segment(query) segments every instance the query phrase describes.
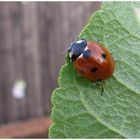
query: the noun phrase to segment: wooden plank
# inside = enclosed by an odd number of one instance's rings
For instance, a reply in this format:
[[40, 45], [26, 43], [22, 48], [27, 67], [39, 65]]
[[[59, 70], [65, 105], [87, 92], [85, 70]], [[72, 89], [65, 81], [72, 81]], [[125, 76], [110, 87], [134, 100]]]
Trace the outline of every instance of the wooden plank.
[[[3, 91], [2, 95], [1, 100], [4, 100], [3, 105], [1, 105], [1, 113], [4, 118], [5, 122], [7, 122], [25, 119], [28, 117], [42, 116], [43, 114], [42, 104], [41, 97], [41, 84], [39, 74], [40, 76], [39, 67], [39, 60], [38, 43], [37, 36], [38, 34], [36, 28], [37, 28], [36, 12], [35, 3], [29, 3], [28, 5], [18, 2], [14, 3], [5, 3], [1, 4], [1, 11], [2, 16], [1, 21], [2, 19], [1, 26], [4, 34], [0, 36], [1, 44], [2, 44], [1, 51], [2, 54], [1, 57], [2, 64], [3, 74], [1, 72], [2, 82], [1, 91]], [[26, 81], [28, 87], [27, 91], [27, 95], [24, 99], [19, 100], [13, 97], [11, 93], [14, 84], [18, 79], [22, 79]]]
[[4, 52], [5, 44], [5, 39], [4, 24], [4, 8], [2, 4], [0, 4], [0, 33], [4, 33], [2, 34], [0, 34], [0, 55], [1, 53], [0, 58], [0, 123], [6, 122], [5, 121], [5, 112], [4, 107], [6, 106], [4, 106], [6, 101], [5, 98], [5, 89], [4, 84], [5, 78], [4, 80], [5, 76], [5, 64], [4, 66], [5, 62], [5, 56], [4, 58], [5, 50]]
[[[7, 40], [8, 44], [6, 45], [11, 46], [12, 46], [11, 52], [10, 54], [12, 58], [11, 60], [8, 59], [9, 62], [10, 60], [9, 70], [11, 70], [10, 76], [11, 78], [9, 95], [10, 100], [10, 104], [8, 107], [8, 111], [7, 111], [10, 117], [6, 119], [9, 121], [15, 121], [21, 119], [21, 120], [27, 118], [27, 112], [25, 108], [26, 104], [26, 98], [19, 100], [13, 97], [11, 93], [12, 93], [12, 89], [16, 80], [21, 79], [25, 80], [24, 78], [23, 71], [24, 71], [22, 63], [22, 38], [21, 34], [22, 22], [23, 13], [22, 8], [22, 3], [18, 2], [14, 3], [8, 3], [6, 4], [7, 18], [9, 23], [9, 27], [7, 31], [7, 35], [9, 39]], [[10, 30], [10, 34], [9, 32]], [[9, 57], [8, 55], [7, 57]]]
[[27, 82], [27, 96], [26, 96], [28, 113], [28, 117], [42, 116], [43, 114], [42, 102], [41, 93], [41, 85], [40, 73], [41, 75], [40, 66], [40, 55], [39, 57], [40, 48], [38, 40], [38, 23], [36, 7], [37, 3], [29, 2], [30, 3], [25, 3], [23, 6], [23, 25], [21, 30], [23, 42], [22, 48], [23, 58], [23, 63], [25, 71], [24, 74], [25, 77]]
[[60, 50], [59, 47], [62, 43], [61, 42], [63, 36], [62, 36], [60, 28], [61, 24], [60, 19], [61, 21], [61, 15], [60, 11], [61, 7], [61, 3], [57, 2], [53, 3], [49, 2], [43, 2], [45, 3], [40, 3], [38, 4], [39, 12], [38, 10], [39, 16], [40, 25], [39, 28], [40, 43], [41, 59], [41, 68], [42, 72], [41, 73], [43, 83], [42, 84], [42, 100], [44, 105], [43, 106], [45, 114], [47, 114], [51, 112], [51, 95], [53, 90], [57, 85], [57, 76], [60, 66], [60, 61], [59, 56], [63, 54], [60, 52], [64, 49]]
[[[14, 81], [15, 72], [14, 63], [13, 51], [14, 49], [12, 45], [12, 30], [10, 22], [9, 14], [9, 10], [8, 6], [12, 3], [4, 3], [0, 6], [3, 6], [3, 24], [3, 30], [4, 30], [3, 34], [4, 38], [3, 39], [4, 43], [3, 50], [3, 60], [4, 62], [2, 67], [4, 68], [3, 79], [3, 92], [4, 108], [4, 112], [5, 118], [4, 118], [6, 122], [16, 119], [15, 117], [15, 113], [14, 111], [15, 109], [16, 111], [17, 105], [15, 101], [14, 103], [14, 99], [12, 97], [11, 93], [12, 85]], [[14, 110], [12, 109], [14, 108]]]
[[14, 123], [12, 123], [5, 125], [1, 125], [0, 128], [0, 138], [40, 138], [42, 137], [47, 138], [48, 136], [48, 130], [49, 126], [53, 123], [52, 122], [49, 118], [43, 117], [44, 118], [33, 119], [26, 121]]

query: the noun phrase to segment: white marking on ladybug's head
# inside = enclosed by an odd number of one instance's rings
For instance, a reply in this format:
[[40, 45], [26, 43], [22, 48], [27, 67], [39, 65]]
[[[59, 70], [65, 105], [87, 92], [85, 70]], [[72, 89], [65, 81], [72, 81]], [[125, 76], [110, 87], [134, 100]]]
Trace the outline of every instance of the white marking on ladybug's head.
[[83, 40], [78, 40], [79, 41], [75, 42], [79, 44], [83, 42]]
[[87, 45], [84, 50], [84, 51], [88, 50], [88, 49]]
[[69, 52], [69, 57], [72, 58], [73, 54], [73, 52]]

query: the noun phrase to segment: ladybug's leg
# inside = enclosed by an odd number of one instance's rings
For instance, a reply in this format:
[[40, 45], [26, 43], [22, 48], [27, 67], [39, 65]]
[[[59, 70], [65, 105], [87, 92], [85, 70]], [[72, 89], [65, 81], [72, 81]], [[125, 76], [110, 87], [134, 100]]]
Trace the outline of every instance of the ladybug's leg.
[[103, 83], [100, 81], [101, 82], [97, 81], [94, 81], [95, 85], [99, 87], [101, 87], [101, 97], [103, 95], [104, 91]]
[[104, 92], [104, 88], [102, 83], [101, 87], [102, 86], [101, 92], [101, 96], [102, 96]]

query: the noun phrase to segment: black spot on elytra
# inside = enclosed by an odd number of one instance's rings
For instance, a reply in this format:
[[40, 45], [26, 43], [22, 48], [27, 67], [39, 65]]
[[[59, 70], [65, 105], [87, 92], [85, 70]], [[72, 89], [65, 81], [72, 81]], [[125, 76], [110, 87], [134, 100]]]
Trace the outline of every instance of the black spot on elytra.
[[86, 59], [90, 57], [91, 53], [91, 51], [89, 50], [85, 50], [83, 53], [83, 57]]
[[106, 58], [106, 54], [104, 53], [102, 53], [102, 58], [105, 59]]
[[91, 72], [95, 73], [96, 72], [98, 68], [97, 67], [93, 67], [91, 70]]
[[84, 74], [85, 73], [82, 69], [81, 72], [82, 73]]
[[103, 79], [97, 79], [97, 81], [101, 81]]

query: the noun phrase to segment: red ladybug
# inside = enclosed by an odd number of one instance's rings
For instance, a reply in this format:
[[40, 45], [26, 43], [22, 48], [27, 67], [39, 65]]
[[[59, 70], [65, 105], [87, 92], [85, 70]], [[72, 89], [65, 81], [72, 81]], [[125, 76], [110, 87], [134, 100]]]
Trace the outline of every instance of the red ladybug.
[[110, 52], [104, 47], [94, 42], [87, 42], [87, 41], [83, 39], [72, 43], [69, 48], [68, 50], [69, 54], [69, 56], [71, 60], [74, 64], [74, 66], [78, 73], [82, 76], [91, 81], [96, 81], [105, 80], [111, 77], [114, 71], [115, 67], [115, 63], [113, 58]]

